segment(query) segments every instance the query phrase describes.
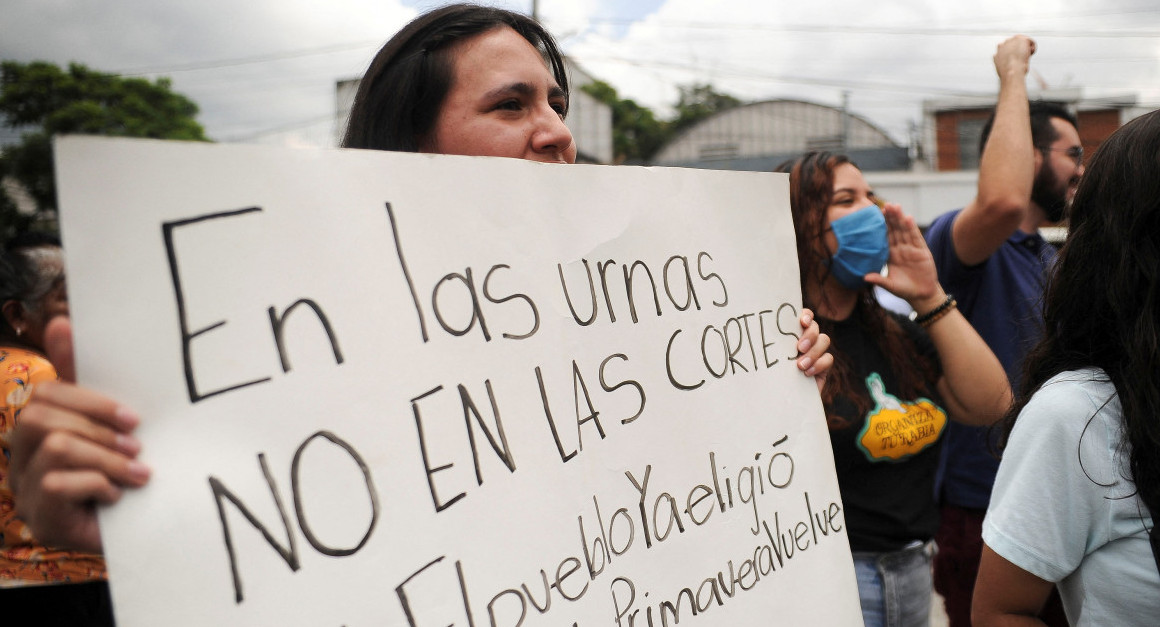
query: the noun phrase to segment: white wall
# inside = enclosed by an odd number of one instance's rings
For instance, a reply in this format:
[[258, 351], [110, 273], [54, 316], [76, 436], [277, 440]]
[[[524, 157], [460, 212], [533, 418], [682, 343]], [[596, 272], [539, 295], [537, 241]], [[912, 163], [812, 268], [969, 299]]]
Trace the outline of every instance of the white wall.
[[878, 195], [888, 201], [900, 203], [907, 213], [914, 215], [920, 226], [926, 227], [938, 216], [953, 209], [961, 208], [975, 196], [978, 171], [955, 171], [951, 172], [865, 172], [866, 179]]
[[[565, 122], [574, 136], [574, 140], [581, 155], [598, 163], [612, 163], [613, 153], [612, 108], [579, 89], [581, 84], [573, 84], [570, 95], [569, 112]], [[571, 79], [577, 75], [573, 73]]]

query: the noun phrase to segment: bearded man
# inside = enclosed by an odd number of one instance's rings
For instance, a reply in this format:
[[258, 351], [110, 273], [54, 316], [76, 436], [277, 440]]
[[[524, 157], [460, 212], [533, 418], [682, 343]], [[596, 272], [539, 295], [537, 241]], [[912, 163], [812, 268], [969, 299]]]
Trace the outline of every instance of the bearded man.
[[[1028, 101], [1025, 79], [1036, 43], [1025, 36], [1015, 36], [1000, 44], [993, 60], [1001, 83], [996, 109], [983, 131], [977, 195], [967, 206], [938, 217], [925, 234], [937, 266], [940, 282], [1004, 366], [1013, 391], [1019, 392], [1023, 358], [1039, 337], [1043, 316], [1038, 306], [1057, 251], [1038, 234], [1038, 229], [1061, 221], [1083, 170], [1083, 151], [1074, 116], [1059, 104]], [[936, 540], [939, 552], [935, 559], [935, 588], [944, 598], [951, 627], [969, 626], [972, 593], [982, 548], [981, 527], [999, 462], [990, 439], [998, 434], [983, 427], [965, 427], [953, 422], [946, 431], [936, 484], [942, 517]], [[1043, 618], [1050, 624], [1066, 624], [1061, 611], [1050, 608]]]

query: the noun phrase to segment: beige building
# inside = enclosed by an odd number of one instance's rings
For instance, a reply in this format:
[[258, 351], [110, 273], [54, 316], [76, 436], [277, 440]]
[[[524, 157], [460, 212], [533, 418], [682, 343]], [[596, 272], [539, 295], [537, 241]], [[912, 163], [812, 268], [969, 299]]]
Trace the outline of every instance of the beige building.
[[736, 107], [718, 113], [692, 126], [662, 148], [651, 161], [653, 165], [760, 171], [770, 171], [781, 162], [810, 150], [828, 150], [848, 154], [865, 170], [902, 170], [909, 166], [908, 149], [897, 144], [883, 131], [867, 120], [835, 107], [798, 100], [771, 100]]

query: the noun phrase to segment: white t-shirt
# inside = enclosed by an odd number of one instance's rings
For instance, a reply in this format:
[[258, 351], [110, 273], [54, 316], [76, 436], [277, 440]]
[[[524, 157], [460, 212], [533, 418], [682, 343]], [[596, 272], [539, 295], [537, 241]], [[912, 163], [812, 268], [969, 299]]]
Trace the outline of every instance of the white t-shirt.
[[1000, 465], [983, 529], [983, 539], [992, 550], [1029, 573], [1058, 584], [1067, 617], [1072, 625], [1160, 625], [1160, 574], [1147, 537], [1153, 521], [1130, 480], [1129, 459], [1124, 443], [1121, 408], [1112, 383], [1100, 369], [1087, 369], [1059, 374], [1041, 387], [1021, 412]]

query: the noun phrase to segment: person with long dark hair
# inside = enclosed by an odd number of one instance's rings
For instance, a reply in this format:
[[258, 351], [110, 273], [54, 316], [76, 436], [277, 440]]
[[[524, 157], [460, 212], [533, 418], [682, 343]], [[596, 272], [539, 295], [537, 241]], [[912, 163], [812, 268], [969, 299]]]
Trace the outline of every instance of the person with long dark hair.
[[[983, 426], [1000, 419], [1010, 402], [1010, 388], [1000, 362], [958, 310], [954, 297], [944, 292], [937, 279], [933, 258], [914, 220], [897, 205], [879, 201], [858, 168], [843, 155], [813, 151], [778, 168], [788, 173], [804, 303], [815, 310], [821, 329], [831, 337], [835, 361], [822, 393], [865, 623], [869, 627], [927, 625], [932, 600], [931, 558], [938, 517], [933, 485], [941, 438], [950, 419]], [[913, 321], [883, 308], [874, 297], [875, 284], [906, 301], [917, 314]]]
[[564, 120], [569, 107], [568, 80], [562, 56], [552, 36], [533, 18], [502, 9], [457, 3], [425, 13], [406, 25], [379, 50], [360, 82], [342, 143], [343, 147], [413, 152], [521, 158], [530, 160], [574, 163], [577, 149]]
[[1044, 336], [1027, 359], [1020, 393], [1006, 419], [1002, 460], [982, 532], [985, 544], [973, 604], [973, 620], [976, 625], [1038, 624], [1034, 617], [1056, 584], [1071, 625], [1154, 625], [1160, 622], [1160, 549], [1152, 515], [1160, 509], [1160, 270], [1160, 111], [1130, 121], [1103, 142], [1088, 166], [1070, 209], [1069, 231], [1044, 301]]
[[[518, 158], [544, 162], [574, 163], [577, 149], [564, 122], [569, 102], [563, 60], [551, 35], [532, 18], [502, 9], [455, 3], [423, 14], [404, 27], [382, 47], [371, 64], [356, 95], [343, 145], [352, 148]], [[99, 550], [101, 545], [94, 505], [116, 503], [125, 487], [141, 487], [148, 481], [150, 470], [136, 459], [142, 445], [130, 434], [141, 419], [133, 411], [95, 391], [70, 384], [45, 384], [26, 411], [26, 419], [13, 440], [13, 468], [19, 508], [39, 536], [67, 546]], [[802, 313], [797, 365], [805, 375], [823, 377], [834, 361], [827, 351], [829, 343], [808, 310]], [[49, 351], [60, 359], [62, 380], [72, 380], [71, 328], [62, 318], [49, 325]]]

